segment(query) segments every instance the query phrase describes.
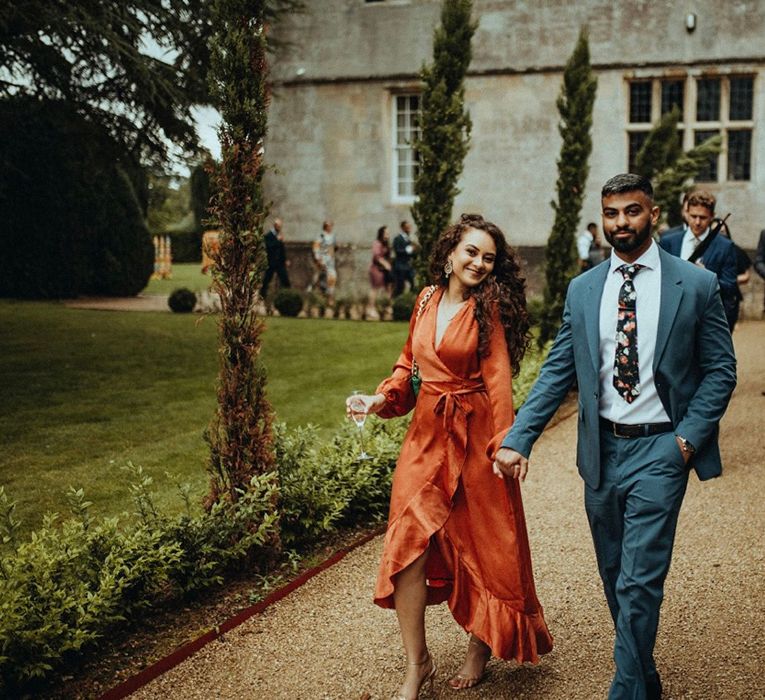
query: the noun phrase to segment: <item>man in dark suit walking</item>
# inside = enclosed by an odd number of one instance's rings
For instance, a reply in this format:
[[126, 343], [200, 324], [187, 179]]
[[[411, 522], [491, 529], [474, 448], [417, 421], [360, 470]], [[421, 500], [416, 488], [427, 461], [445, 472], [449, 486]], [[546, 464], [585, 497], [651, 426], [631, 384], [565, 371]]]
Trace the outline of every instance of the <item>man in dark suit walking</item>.
[[416, 249], [410, 237], [411, 230], [411, 226], [408, 221], [402, 221], [400, 225], [400, 231], [393, 240], [394, 259], [393, 264], [393, 272], [394, 282], [393, 297], [398, 296], [404, 291], [405, 285], [408, 281], [410, 290], [414, 290], [414, 272], [411, 261]]
[[724, 305], [733, 303], [738, 298], [737, 273], [737, 256], [731, 240], [719, 234], [719, 227], [710, 227], [715, 213], [716, 199], [712, 194], [703, 190], [697, 190], [689, 193], [686, 206], [687, 228], [683, 231], [667, 232], [660, 240], [659, 245], [670, 254], [695, 263], [717, 274]]
[[290, 284], [287, 268], [286, 248], [283, 240], [282, 229], [283, 221], [279, 218], [275, 218], [273, 222], [273, 228], [268, 231], [265, 235], [264, 240], [267, 258], [267, 267], [264, 274], [261, 290], [261, 297], [265, 299], [272, 277], [276, 274], [282, 287], [289, 288]]
[[735, 356], [720, 297], [717, 277], [711, 272], [665, 253], [650, 236], [659, 216], [650, 181], [639, 175], [623, 174], [610, 179], [602, 189], [603, 232], [613, 248], [611, 259], [574, 278], [568, 289], [562, 325], [537, 380], [495, 456], [494, 470], [499, 476], [525, 479], [531, 448], [577, 378], [579, 395], [577, 465], [585, 484], [585, 506], [606, 597], [615, 627], [614, 657], [616, 668], [609, 694], [610, 700], [654, 700], [661, 697], [661, 684], [653, 656], [664, 584], [669, 568], [678, 516], [691, 467], [702, 481], [722, 474], [717, 430], [736, 382]]
[[[756, 271], [761, 278], [765, 279], [765, 229], [761, 231], [755, 257], [755, 261], [754, 266]], [[765, 311], [765, 300], [764, 302], [763, 311]]]

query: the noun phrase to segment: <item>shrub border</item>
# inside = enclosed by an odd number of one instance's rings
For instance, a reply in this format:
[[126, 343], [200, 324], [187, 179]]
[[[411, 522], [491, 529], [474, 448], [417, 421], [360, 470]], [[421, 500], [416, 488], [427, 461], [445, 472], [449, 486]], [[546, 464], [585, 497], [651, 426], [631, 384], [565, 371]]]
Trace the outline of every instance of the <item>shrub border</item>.
[[101, 695], [98, 700], [122, 700], [184, 661], [208, 644], [214, 641], [252, 617], [262, 612], [271, 605], [281, 600], [314, 577], [340, 561], [351, 552], [385, 532], [387, 525], [382, 525], [345, 547], [338, 550], [320, 564], [305, 571], [286, 585], [274, 591], [261, 601], [243, 610], [196, 639], [183, 645], [161, 659]]

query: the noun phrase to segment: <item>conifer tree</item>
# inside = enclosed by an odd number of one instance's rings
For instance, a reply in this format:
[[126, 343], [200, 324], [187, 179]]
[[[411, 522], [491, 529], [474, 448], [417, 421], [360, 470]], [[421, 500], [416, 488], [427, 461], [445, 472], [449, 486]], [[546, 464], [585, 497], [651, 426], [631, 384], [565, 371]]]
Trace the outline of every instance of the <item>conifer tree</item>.
[[471, 19], [472, 0], [444, 0], [441, 13], [441, 22], [434, 32], [433, 64], [422, 68], [421, 76], [424, 86], [422, 95], [421, 134], [413, 145], [418, 155], [419, 168], [414, 187], [417, 199], [411, 210], [421, 248], [417, 261], [418, 277], [423, 284], [428, 278], [428, 262], [431, 249], [439, 235], [449, 225], [454, 200], [459, 191], [457, 184], [469, 146], [471, 128], [472, 124], [468, 113], [464, 108], [464, 80], [471, 58], [471, 40], [477, 26]]
[[637, 154], [635, 162], [635, 173], [651, 178], [670, 164], [675, 162], [682, 152], [677, 126], [680, 115], [679, 109], [675, 106], [672, 110], [664, 114], [656, 125], [648, 132], [645, 142]]
[[190, 176], [189, 188], [190, 200], [189, 204], [194, 216], [195, 231], [201, 232], [207, 224], [209, 217], [209, 210], [211, 195], [211, 189], [210, 174], [215, 170], [215, 163], [210, 154], [208, 153], [203, 161], [197, 164], [193, 169]]
[[576, 272], [576, 258], [575, 239], [580, 219], [582, 203], [589, 169], [588, 160], [592, 149], [591, 132], [593, 106], [596, 92], [597, 80], [591, 69], [587, 33], [584, 27], [580, 32], [576, 46], [566, 65], [563, 76], [563, 82], [557, 104], [561, 119], [558, 129], [563, 140], [558, 161], [557, 202], [551, 203], [556, 215], [545, 253], [546, 269], [546, 285], [544, 291], [544, 305], [540, 325], [539, 345], [543, 345], [555, 335], [560, 324], [568, 284]]
[[688, 183], [693, 180], [714, 155], [721, 151], [721, 136], [714, 136], [686, 152], [682, 151], [677, 125], [681, 114], [676, 107], [669, 112], [663, 115], [660, 120], [651, 130], [637, 155], [635, 167], [636, 172], [652, 180], [655, 192], [654, 201], [660, 207], [663, 219], [670, 227], [682, 223], [681, 210], [681, 196]]
[[269, 102], [266, 29], [269, 23], [279, 11], [298, 7], [299, 3], [288, 0], [215, 0], [212, 7], [214, 34], [212, 45], [210, 87], [223, 122], [220, 128], [221, 160], [215, 171], [210, 215], [220, 224], [220, 249], [215, 260], [213, 289], [220, 295], [222, 312], [220, 318], [220, 369], [218, 383], [218, 407], [208, 432], [210, 487], [208, 505], [222, 499], [237, 500], [239, 493], [247, 489], [253, 476], [272, 472], [275, 467], [272, 432], [272, 410], [265, 393], [266, 375], [259, 357], [264, 322], [256, 316], [256, 304], [264, 263], [264, 228], [267, 212], [263, 189], [263, 145], [267, 127], [267, 110]]

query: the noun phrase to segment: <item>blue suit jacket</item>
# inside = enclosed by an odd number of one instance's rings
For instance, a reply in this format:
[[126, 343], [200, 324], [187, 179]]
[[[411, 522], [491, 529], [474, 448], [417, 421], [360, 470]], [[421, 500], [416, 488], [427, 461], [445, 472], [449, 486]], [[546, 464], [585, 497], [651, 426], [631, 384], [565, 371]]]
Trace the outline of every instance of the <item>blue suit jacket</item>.
[[[718, 233], [700, 259], [704, 267], [717, 275], [721, 290], [726, 294], [737, 294], [737, 259], [735, 249], [730, 239]], [[659, 244], [663, 249], [676, 257], [680, 257], [684, 233], [682, 229], [678, 231], [671, 230], [661, 237]]]
[[[709, 271], [670, 255], [660, 249], [661, 271], [661, 300], [653, 368], [656, 388], [662, 403], [678, 433], [698, 449], [691, 462], [701, 480], [720, 475], [722, 469], [717, 438], [718, 426], [736, 383], [736, 362], [729, 330], [723, 310], [716, 276]], [[568, 290], [561, 327], [537, 379], [502, 444], [528, 457], [534, 443], [567, 394], [576, 375], [579, 389], [577, 463], [580, 474], [591, 487], [597, 488], [600, 482], [600, 422], [599, 418], [600, 376], [599, 324], [600, 302], [610, 262], [606, 261], [573, 279]]]

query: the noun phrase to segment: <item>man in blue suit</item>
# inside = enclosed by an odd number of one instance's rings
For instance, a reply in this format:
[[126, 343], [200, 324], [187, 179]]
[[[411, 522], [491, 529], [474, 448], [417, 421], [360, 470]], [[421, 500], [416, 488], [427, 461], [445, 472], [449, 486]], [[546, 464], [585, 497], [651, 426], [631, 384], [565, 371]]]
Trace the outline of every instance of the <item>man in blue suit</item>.
[[611, 700], [652, 700], [661, 697], [661, 685], [653, 657], [664, 583], [669, 568], [677, 521], [691, 467], [702, 481], [722, 474], [717, 430], [736, 382], [735, 357], [715, 274], [665, 253], [650, 236], [659, 216], [650, 181], [640, 175], [624, 174], [610, 179], [602, 189], [603, 232], [613, 248], [612, 258], [570, 281], [561, 328], [532, 390], [496, 454], [494, 468], [496, 475], [525, 479], [531, 448], [577, 378], [579, 394], [577, 465], [585, 484], [585, 505], [605, 594], [615, 626], [615, 675], [608, 695]]
[[704, 190], [695, 190], [688, 194], [684, 206], [687, 227], [683, 230], [671, 230], [661, 237], [659, 244], [662, 248], [673, 255], [695, 263], [713, 272], [717, 275], [725, 310], [727, 316], [734, 311], [738, 297], [737, 276], [737, 258], [735, 248], [730, 239], [719, 234], [719, 228], [710, 227], [715, 213], [716, 199], [712, 194]]

